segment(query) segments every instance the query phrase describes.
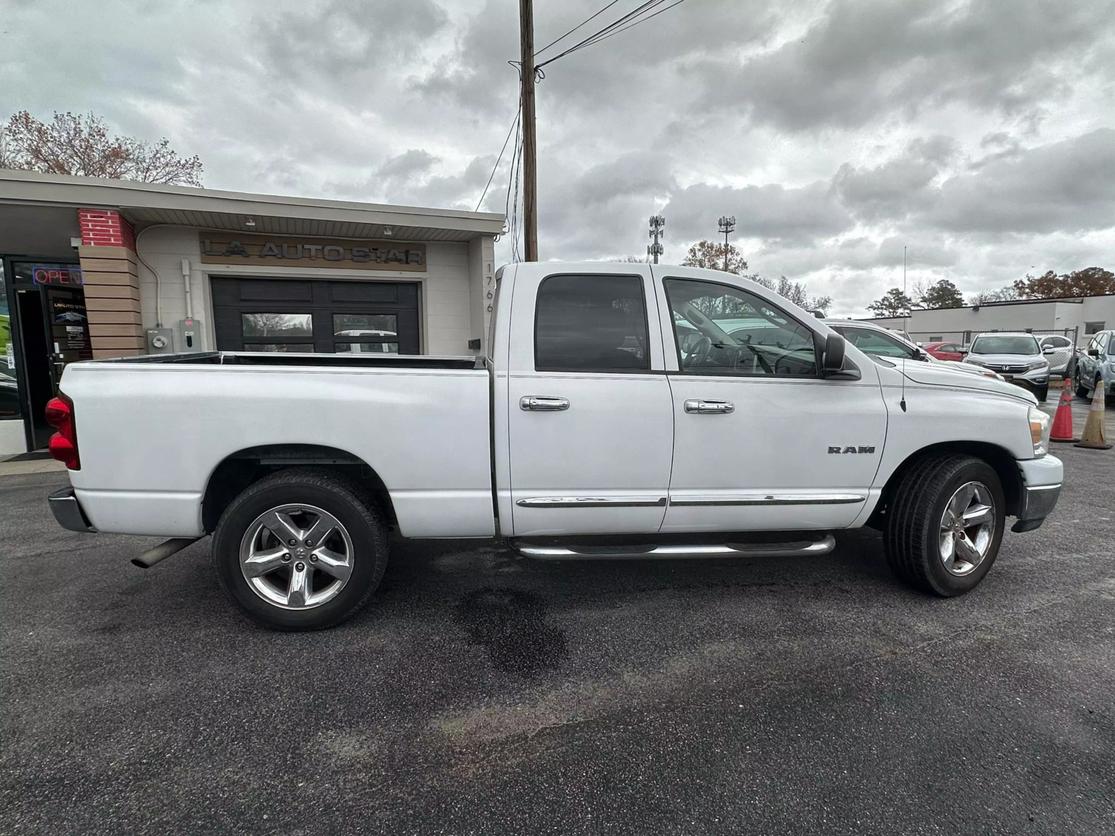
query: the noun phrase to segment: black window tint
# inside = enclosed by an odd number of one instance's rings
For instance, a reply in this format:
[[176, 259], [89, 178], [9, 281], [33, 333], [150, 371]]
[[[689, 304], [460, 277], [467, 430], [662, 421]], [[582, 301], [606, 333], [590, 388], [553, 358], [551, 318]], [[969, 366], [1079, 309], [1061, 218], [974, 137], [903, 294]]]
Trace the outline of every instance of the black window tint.
[[536, 309], [535, 336], [535, 370], [564, 371], [635, 371], [649, 369], [648, 332], [642, 279], [638, 276], [560, 275], [546, 278], [539, 287]]
[[745, 290], [718, 283], [679, 279], [668, 279], [664, 282], [672, 315], [680, 367], [683, 372], [698, 374], [815, 377], [818, 372], [813, 332], [776, 306]]

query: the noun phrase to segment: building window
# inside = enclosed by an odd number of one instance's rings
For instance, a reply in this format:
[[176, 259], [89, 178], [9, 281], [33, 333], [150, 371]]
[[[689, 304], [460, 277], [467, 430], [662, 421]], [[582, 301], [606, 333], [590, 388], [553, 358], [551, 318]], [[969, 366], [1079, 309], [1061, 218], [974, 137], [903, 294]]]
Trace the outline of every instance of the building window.
[[1095, 334], [1105, 329], [1105, 321], [1092, 321], [1090, 322], [1085, 322], [1085, 335], [1090, 335]]

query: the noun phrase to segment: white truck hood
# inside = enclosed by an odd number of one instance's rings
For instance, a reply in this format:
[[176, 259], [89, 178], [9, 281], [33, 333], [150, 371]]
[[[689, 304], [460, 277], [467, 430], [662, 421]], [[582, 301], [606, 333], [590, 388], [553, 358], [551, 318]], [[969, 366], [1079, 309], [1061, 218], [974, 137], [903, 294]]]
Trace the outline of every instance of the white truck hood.
[[940, 364], [902, 360], [899, 365], [907, 378], [916, 383], [926, 385], [935, 385], [998, 394], [1035, 405], [1037, 401], [1036, 397], [1024, 389], [1001, 380]]

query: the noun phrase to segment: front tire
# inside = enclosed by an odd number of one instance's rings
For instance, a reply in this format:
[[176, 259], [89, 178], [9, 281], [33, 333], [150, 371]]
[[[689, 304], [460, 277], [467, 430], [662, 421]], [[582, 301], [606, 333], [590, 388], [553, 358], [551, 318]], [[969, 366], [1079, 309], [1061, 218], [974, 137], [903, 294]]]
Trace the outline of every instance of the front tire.
[[389, 554], [383, 524], [356, 484], [325, 470], [291, 469], [268, 476], [243, 491], [224, 511], [214, 533], [212, 556], [219, 580], [232, 601], [252, 620], [272, 629], [289, 631], [327, 629], [348, 619], [364, 606], [381, 580]]
[[1047, 402], [1049, 389], [1048, 384], [1039, 388], [1035, 393], [1037, 398], [1039, 402], [1043, 403]]
[[1076, 373], [1074, 381], [1075, 389], [1075, 394], [1080, 398], [1086, 399], [1088, 396], [1088, 389], [1084, 385], [1078, 373]]
[[974, 457], [955, 454], [929, 455], [912, 465], [897, 485], [887, 518], [884, 540], [888, 563], [897, 577], [918, 590], [942, 597], [952, 597], [971, 591], [982, 581], [996, 559], [1005, 526], [1005, 500], [998, 474], [987, 463]]

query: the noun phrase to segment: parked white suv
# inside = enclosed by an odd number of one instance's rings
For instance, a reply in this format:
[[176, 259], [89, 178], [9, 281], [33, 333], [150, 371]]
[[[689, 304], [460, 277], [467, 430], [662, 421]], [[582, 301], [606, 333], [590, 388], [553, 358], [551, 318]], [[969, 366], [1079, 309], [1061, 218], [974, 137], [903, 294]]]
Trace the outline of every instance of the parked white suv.
[[1050, 374], [1050, 364], [1046, 356], [1054, 353], [1054, 347], [1042, 348], [1032, 333], [1007, 333], [993, 332], [980, 334], [975, 337], [967, 354], [966, 361], [995, 371], [1007, 381], [1029, 389], [1042, 402], [1047, 400]]

